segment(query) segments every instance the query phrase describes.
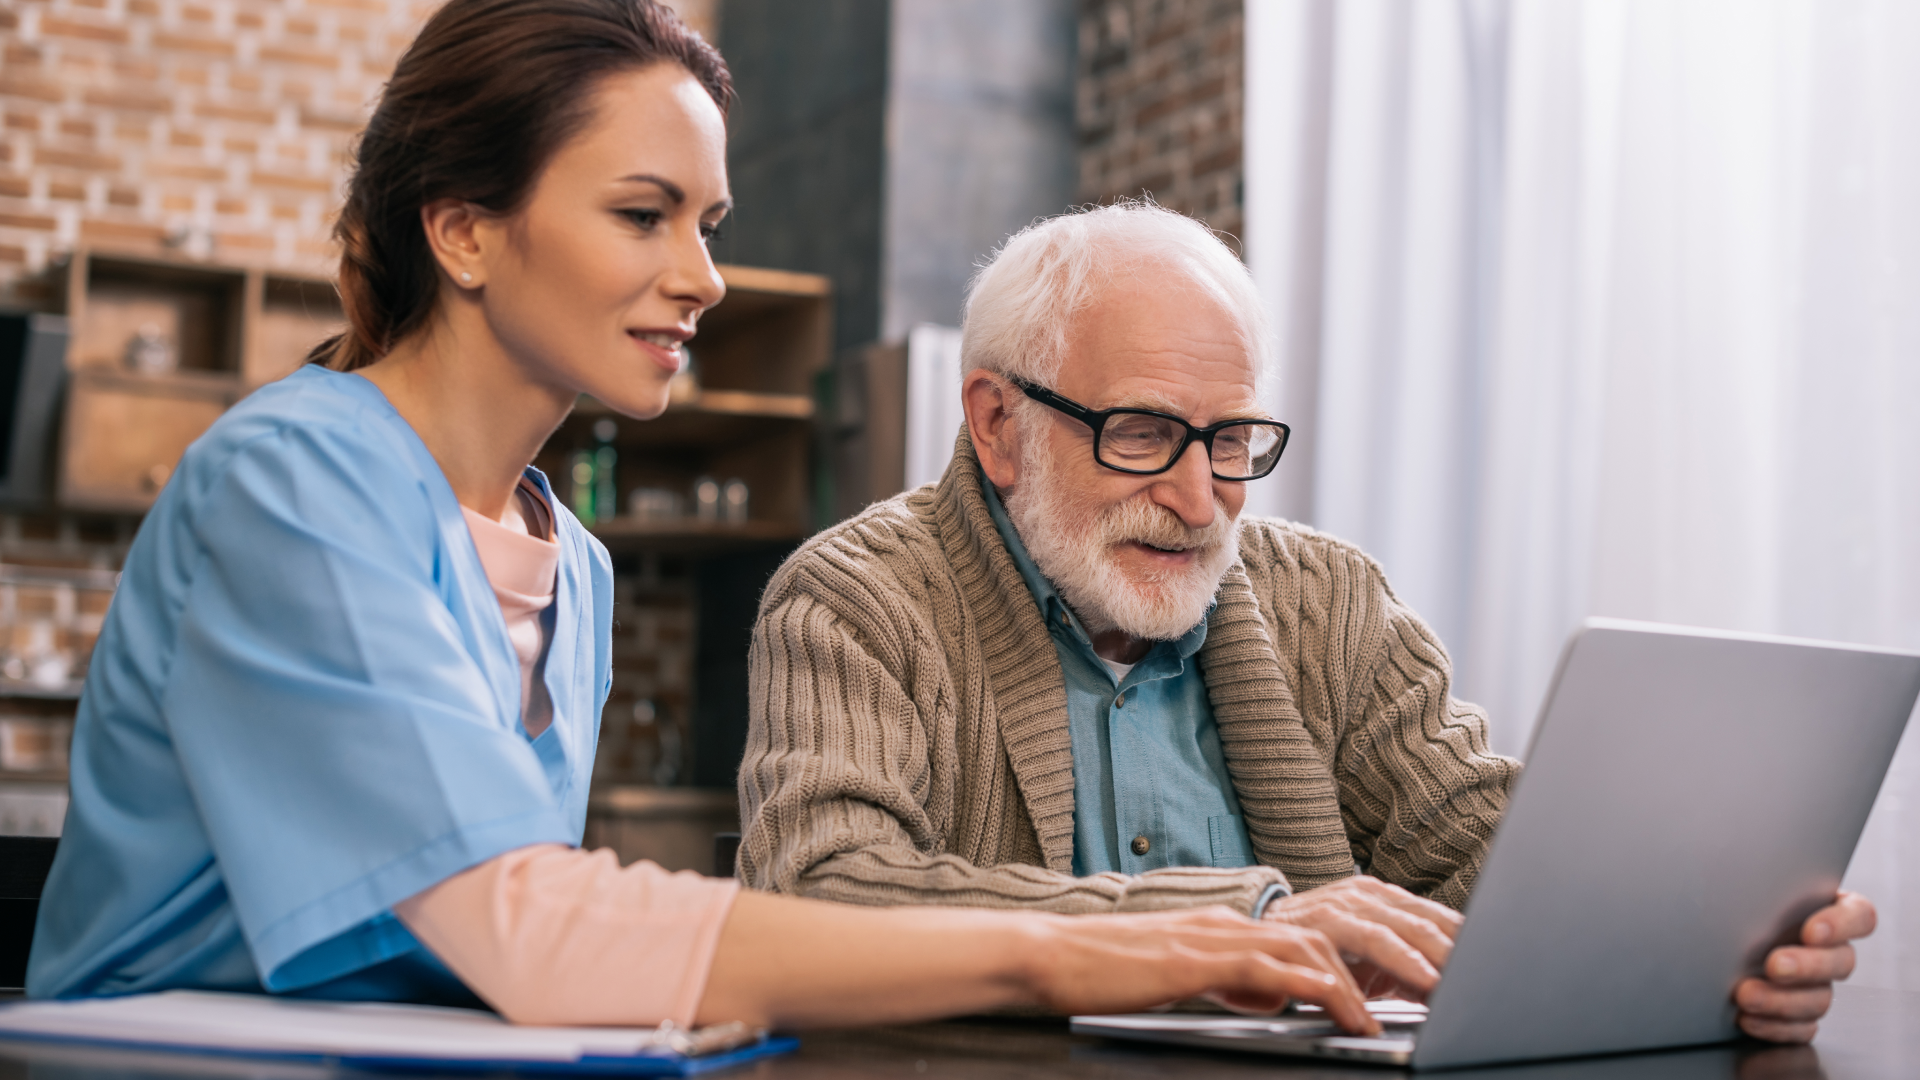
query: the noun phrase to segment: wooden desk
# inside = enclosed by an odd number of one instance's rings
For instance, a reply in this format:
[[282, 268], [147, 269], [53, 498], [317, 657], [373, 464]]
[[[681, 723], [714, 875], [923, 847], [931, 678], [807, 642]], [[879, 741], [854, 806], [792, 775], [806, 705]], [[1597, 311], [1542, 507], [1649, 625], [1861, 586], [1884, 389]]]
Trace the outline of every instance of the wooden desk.
[[[908, 1080], [1036, 1080], [1043, 1078], [1249, 1078], [1257, 1076], [1366, 1080], [1402, 1074], [1374, 1067], [1319, 1064], [1256, 1056], [1155, 1048], [1070, 1035], [1061, 1021], [971, 1020], [804, 1035], [799, 1053], [714, 1075], [752, 1080], [856, 1080], [869, 1077]], [[1920, 1075], [1920, 994], [1842, 986], [1834, 1010], [1812, 1048], [1783, 1048], [1749, 1044], [1428, 1075], [1456, 1080], [1613, 1080], [1620, 1078], [1678, 1080], [1907, 1080]], [[365, 1080], [375, 1074], [304, 1065], [103, 1050], [0, 1041], [0, 1080]]]

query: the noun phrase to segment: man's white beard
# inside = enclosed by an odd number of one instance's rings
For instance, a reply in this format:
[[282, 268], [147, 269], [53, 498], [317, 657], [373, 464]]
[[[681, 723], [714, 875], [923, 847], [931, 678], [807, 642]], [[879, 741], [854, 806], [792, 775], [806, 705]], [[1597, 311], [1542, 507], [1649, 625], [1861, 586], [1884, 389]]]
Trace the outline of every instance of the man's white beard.
[[[1038, 433], [1023, 439], [1020, 483], [1004, 499], [1009, 516], [1036, 566], [1047, 577], [1093, 635], [1117, 628], [1137, 638], [1174, 641], [1201, 622], [1225, 572], [1237, 559], [1237, 527], [1224, 506], [1216, 502], [1214, 521], [1204, 529], [1190, 529], [1171, 510], [1150, 501], [1144, 490], [1120, 504], [1100, 509], [1065, 480], [1047, 447]], [[1121, 569], [1115, 558], [1120, 544], [1136, 541], [1165, 549], [1199, 549], [1198, 558], [1182, 568], [1137, 570], [1136, 577]]]

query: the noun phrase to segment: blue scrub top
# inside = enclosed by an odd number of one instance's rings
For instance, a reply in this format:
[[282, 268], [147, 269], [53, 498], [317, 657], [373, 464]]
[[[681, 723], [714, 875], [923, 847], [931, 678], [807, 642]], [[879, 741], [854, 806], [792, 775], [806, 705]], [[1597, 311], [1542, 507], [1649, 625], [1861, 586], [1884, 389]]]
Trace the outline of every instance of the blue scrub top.
[[471, 996], [392, 914], [392, 905], [468, 867], [527, 844], [580, 842], [601, 710], [610, 685], [611, 568], [605, 551], [528, 470], [553, 506], [561, 554], [546, 682], [555, 710], [551, 727], [531, 740], [520, 722], [519, 661], [453, 491], [425, 446], [369, 380], [310, 366], [245, 398], [189, 449], [135, 538], [91, 662], [73, 737], [70, 809], [36, 927], [27, 987], [33, 997], [83, 997], [186, 988], [278, 992], [362, 1000], [472, 1001]]

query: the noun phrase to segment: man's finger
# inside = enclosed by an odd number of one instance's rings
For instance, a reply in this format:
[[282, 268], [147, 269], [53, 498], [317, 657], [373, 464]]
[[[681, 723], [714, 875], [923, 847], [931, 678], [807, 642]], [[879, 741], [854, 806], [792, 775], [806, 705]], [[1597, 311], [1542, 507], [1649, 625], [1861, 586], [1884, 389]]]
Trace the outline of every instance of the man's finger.
[[1817, 1031], [1817, 1024], [1810, 1022], [1786, 1022], [1742, 1014], [1737, 1018], [1742, 1031], [1755, 1038], [1780, 1043], [1806, 1043], [1812, 1040]]
[[1826, 1014], [1832, 1002], [1832, 990], [1830, 984], [1807, 987], [1782, 987], [1760, 979], [1749, 978], [1741, 981], [1735, 989], [1734, 1001], [1743, 1015], [1749, 1014], [1768, 1020], [1802, 1022], [1816, 1021]]
[[1343, 953], [1355, 956], [1383, 970], [1403, 985], [1423, 995], [1430, 992], [1439, 982], [1439, 972], [1421, 953], [1386, 925], [1341, 911], [1327, 911], [1314, 924]]
[[1434, 969], [1443, 968], [1450, 955], [1453, 943], [1452, 935], [1423, 915], [1414, 911], [1384, 904], [1379, 904], [1369, 908], [1352, 912], [1358, 917], [1380, 923], [1397, 934], [1400, 939], [1420, 952]]
[[1371, 877], [1351, 878], [1365, 895], [1398, 909], [1425, 919], [1440, 928], [1450, 940], [1456, 935], [1464, 920], [1460, 913], [1437, 902], [1417, 896], [1403, 888]]
[[1873, 932], [1877, 924], [1877, 913], [1871, 902], [1857, 893], [1843, 892], [1834, 903], [1816, 912], [1803, 923], [1802, 938], [1804, 944], [1818, 946], [1831, 945], [1866, 937]]
[[1785, 946], [1772, 950], [1766, 959], [1765, 972], [1768, 980], [1778, 985], [1806, 985], [1844, 979], [1851, 975], [1855, 966], [1856, 954], [1851, 944], [1828, 948], [1816, 948]]

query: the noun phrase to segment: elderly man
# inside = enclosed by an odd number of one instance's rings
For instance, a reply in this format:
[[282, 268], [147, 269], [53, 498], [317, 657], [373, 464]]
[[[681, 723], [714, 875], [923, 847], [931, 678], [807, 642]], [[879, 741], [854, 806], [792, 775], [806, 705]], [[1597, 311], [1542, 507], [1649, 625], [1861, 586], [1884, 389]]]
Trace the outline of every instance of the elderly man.
[[[739, 779], [744, 823], [740, 868], [751, 886], [855, 903], [1020, 906], [1070, 913], [1219, 905], [1324, 931], [1369, 987], [1421, 994], [1433, 988], [1519, 764], [1488, 752], [1482, 712], [1450, 697], [1450, 663], [1438, 640], [1392, 592], [1376, 563], [1350, 545], [1292, 522], [1240, 517], [1247, 482], [1273, 470], [1288, 436], [1259, 406], [1270, 346], [1262, 310], [1245, 267], [1199, 224], [1154, 206], [1121, 205], [1053, 218], [1012, 237], [972, 285], [963, 334], [965, 426], [943, 479], [878, 505], [809, 541], [775, 576], [765, 594], [751, 649], [751, 729]], [[1805, 947], [1780, 949], [1737, 993], [1745, 1029], [1764, 1038], [1806, 1039], [1853, 960], [1849, 940], [1872, 930], [1872, 906], [1851, 895], [1807, 921]]]

